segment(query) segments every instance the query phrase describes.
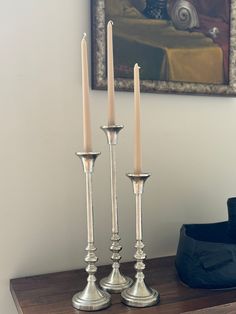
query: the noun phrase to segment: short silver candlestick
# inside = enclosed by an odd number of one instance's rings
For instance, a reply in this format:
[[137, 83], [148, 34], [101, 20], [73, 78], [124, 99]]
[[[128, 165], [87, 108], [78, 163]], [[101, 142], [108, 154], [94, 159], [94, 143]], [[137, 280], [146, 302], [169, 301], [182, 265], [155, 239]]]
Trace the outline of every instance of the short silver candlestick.
[[134, 193], [136, 197], [136, 242], [135, 249], [136, 247], [136, 252], [134, 256], [136, 260], [135, 268], [136, 272], [135, 281], [131, 287], [125, 290], [121, 294], [121, 299], [123, 303], [129, 306], [138, 307], [146, 307], [154, 305], [158, 303], [160, 299], [159, 293], [155, 290], [147, 286], [144, 279], [145, 277], [143, 272], [145, 268], [144, 260], [146, 259], [146, 255], [143, 250], [144, 249], [144, 245], [142, 241], [142, 213], [141, 200], [145, 181], [149, 178], [150, 174], [144, 174], [126, 174], [131, 180], [133, 184]]
[[112, 126], [102, 126], [101, 129], [106, 133], [107, 141], [109, 146], [110, 158], [111, 193], [112, 211], [112, 232], [111, 241], [112, 243], [110, 249], [112, 253], [111, 259], [113, 263], [112, 264], [112, 270], [108, 277], [103, 278], [100, 282], [101, 287], [105, 290], [112, 293], [119, 293], [128, 287], [133, 283], [132, 279], [123, 275], [120, 271], [120, 261], [121, 257], [120, 252], [122, 249], [120, 242], [121, 239], [119, 235], [118, 218], [117, 194], [116, 183], [116, 159], [115, 148], [118, 142], [118, 136], [119, 132], [124, 128], [120, 125], [114, 125]]
[[93, 214], [92, 191], [92, 176], [94, 165], [96, 159], [100, 153], [87, 152], [85, 153], [77, 153], [77, 156], [81, 159], [86, 179], [86, 194], [87, 216], [87, 230], [88, 244], [86, 248], [87, 254], [85, 258], [85, 262], [89, 265], [86, 268], [86, 272], [88, 273], [87, 284], [84, 290], [74, 295], [72, 301], [74, 308], [85, 311], [95, 311], [103, 309], [107, 307], [111, 304], [111, 296], [106, 292], [99, 289], [96, 284], [96, 279], [95, 275], [97, 268], [95, 265], [98, 259], [95, 253], [96, 249], [94, 245], [94, 227]]

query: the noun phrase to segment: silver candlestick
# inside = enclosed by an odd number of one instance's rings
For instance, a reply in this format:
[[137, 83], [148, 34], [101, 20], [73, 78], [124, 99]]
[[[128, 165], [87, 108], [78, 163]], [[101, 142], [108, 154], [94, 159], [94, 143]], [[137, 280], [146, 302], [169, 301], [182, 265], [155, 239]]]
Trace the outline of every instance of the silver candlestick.
[[85, 260], [88, 265], [86, 268], [86, 272], [88, 273], [87, 284], [84, 290], [74, 295], [72, 301], [73, 306], [77, 309], [87, 311], [96, 311], [108, 307], [111, 303], [111, 296], [106, 292], [99, 289], [96, 284], [96, 279], [95, 275], [97, 268], [95, 265], [98, 259], [95, 253], [96, 249], [94, 245], [94, 228], [93, 215], [92, 192], [92, 176], [94, 165], [96, 159], [100, 153], [87, 152], [85, 153], [77, 153], [77, 156], [79, 156], [82, 162], [86, 178], [86, 194], [87, 216], [87, 230], [88, 244], [86, 248], [87, 254]]
[[144, 280], [145, 277], [143, 272], [145, 268], [144, 260], [146, 259], [146, 255], [143, 250], [144, 249], [144, 245], [142, 241], [142, 215], [141, 200], [145, 181], [149, 178], [150, 174], [126, 174], [131, 180], [133, 184], [134, 193], [136, 197], [136, 242], [135, 249], [136, 247], [136, 252], [134, 256], [137, 261], [135, 265], [136, 275], [135, 277], [136, 279], [132, 286], [121, 293], [121, 298], [123, 303], [130, 306], [137, 307], [146, 307], [154, 305], [158, 303], [160, 299], [159, 293], [155, 290], [147, 286]]
[[130, 286], [133, 282], [131, 278], [124, 276], [120, 271], [120, 261], [121, 257], [120, 252], [122, 248], [120, 241], [118, 222], [117, 192], [116, 191], [116, 162], [115, 147], [118, 142], [118, 136], [119, 132], [123, 129], [123, 126], [115, 125], [111, 126], [104, 126], [100, 128], [106, 133], [107, 141], [109, 146], [110, 158], [111, 184], [111, 190], [112, 212], [112, 232], [111, 241], [112, 243], [110, 249], [112, 253], [111, 259], [113, 263], [112, 264], [112, 270], [108, 277], [103, 278], [100, 282], [100, 284], [103, 289], [112, 293], [119, 293]]

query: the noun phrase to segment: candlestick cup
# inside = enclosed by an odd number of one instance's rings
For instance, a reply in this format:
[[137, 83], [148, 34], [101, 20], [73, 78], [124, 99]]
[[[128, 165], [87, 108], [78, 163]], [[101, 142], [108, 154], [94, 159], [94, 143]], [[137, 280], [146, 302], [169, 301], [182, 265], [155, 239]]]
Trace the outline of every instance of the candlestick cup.
[[144, 260], [146, 259], [146, 255], [143, 250], [144, 246], [142, 239], [142, 216], [141, 199], [144, 188], [145, 181], [149, 178], [150, 174], [128, 174], [127, 176], [131, 179], [133, 186], [134, 193], [136, 198], [136, 242], [135, 249], [136, 247], [136, 252], [134, 256], [136, 260], [135, 268], [136, 272], [135, 281], [132, 286], [124, 290], [121, 294], [121, 298], [123, 303], [129, 306], [138, 307], [146, 307], [154, 305], [158, 303], [160, 299], [159, 293], [155, 290], [147, 286], [144, 279], [145, 277], [143, 272], [145, 268]]
[[86, 183], [86, 194], [87, 216], [87, 228], [88, 244], [86, 248], [87, 254], [85, 258], [85, 262], [87, 262], [86, 272], [88, 273], [87, 284], [84, 290], [75, 294], [72, 300], [72, 303], [75, 309], [86, 311], [95, 311], [103, 309], [109, 306], [111, 302], [111, 296], [106, 292], [99, 289], [96, 284], [96, 279], [95, 275], [97, 268], [95, 265], [98, 259], [95, 253], [96, 249], [94, 243], [94, 228], [93, 215], [92, 192], [92, 176], [94, 165], [96, 159], [100, 153], [87, 152], [85, 153], [77, 153], [77, 156], [79, 156], [82, 162], [84, 173], [85, 171]]
[[120, 261], [121, 257], [120, 252], [122, 249], [120, 242], [118, 219], [117, 193], [116, 190], [116, 162], [115, 147], [118, 142], [118, 136], [119, 132], [123, 129], [123, 126], [114, 125], [112, 126], [104, 126], [100, 128], [106, 133], [107, 141], [109, 146], [110, 158], [111, 193], [112, 209], [112, 232], [111, 241], [112, 243], [110, 249], [112, 253], [111, 259], [113, 263], [111, 272], [108, 277], [103, 278], [100, 282], [101, 287], [105, 290], [112, 293], [119, 293], [128, 287], [132, 284], [132, 279], [123, 275], [120, 270]]

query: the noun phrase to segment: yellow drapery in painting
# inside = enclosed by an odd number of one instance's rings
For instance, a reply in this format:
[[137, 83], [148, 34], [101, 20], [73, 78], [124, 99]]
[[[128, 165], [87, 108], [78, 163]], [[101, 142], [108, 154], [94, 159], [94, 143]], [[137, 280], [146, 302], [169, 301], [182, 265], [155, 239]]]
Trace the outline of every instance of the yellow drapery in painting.
[[[137, 10], [137, 15], [133, 9], [135, 9], [128, 0], [122, 0], [118, 1], [110, 0], [106, 0], [106, 4], [110, 5], [107, 14], [109, 14], [108, 18], [112, 18], [114, 22], [114, 39], [116, 75], [119, 77], [132, 77], [132, 68], [135, 62], [139, 62], [142, 66], [142, 70], [141, 74], [143, 79], [152, 80], [164, 80], [188, 82], [222, 84], [224, 79], [223, 72], [223, 54], [221, 48], [214, 44], [212, 40], [200, 33], [176, 30], [168, 21], [147, 19]], [[119, 8], [114, 7], [114, 3], [119, 4]], [[128, 12], [133, 12], [130, 16]]]

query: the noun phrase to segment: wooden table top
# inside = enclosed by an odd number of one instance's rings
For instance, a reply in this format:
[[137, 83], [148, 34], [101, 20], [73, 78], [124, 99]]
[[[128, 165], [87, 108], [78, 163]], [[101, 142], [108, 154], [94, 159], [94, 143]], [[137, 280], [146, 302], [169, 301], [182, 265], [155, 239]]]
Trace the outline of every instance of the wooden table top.
[[[178, 314], [182, 313], [195, 314], [211, 313], [218, 314], [236, 314], [236, 299], [236, 290], [226, 291], [216, 291], [200, 289], [192, 289], [185, 286], [180, 282], [176, 273], [174, 265], [174, 257], [165, 257], [146, 261], [147, 267], [145, 271], [146, 279], [146, 283], [160, 292], [161, 298], [160, 304], [149, 308], [133, 308], [123, 305], [120, 301], [120, 295], [116, 294], [112, 295], [112, 307], [99, 312], [101, 313], [130, 314], [150, 314], [154, 313], [163, 314]], [[29, 314], [70, 314], [87, 313], [73, 309], [71, 303], [72, 296], [77, 292], [85, 287], [87, 275], [84, 270], [76, 270], [63, 272], [16, 279], [10, 280], [10, 289], [18, 311], [18, 313]], [[121, 268], [124, 273], [132, 277], [134, 276], [134, 262], [122, 264]], [[110, 271], [110, 266], [100, 266], [97, 275], [98, 280], [107, 275]]]

